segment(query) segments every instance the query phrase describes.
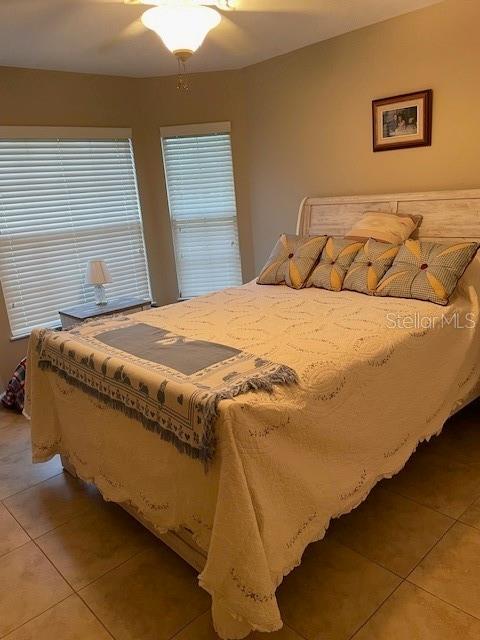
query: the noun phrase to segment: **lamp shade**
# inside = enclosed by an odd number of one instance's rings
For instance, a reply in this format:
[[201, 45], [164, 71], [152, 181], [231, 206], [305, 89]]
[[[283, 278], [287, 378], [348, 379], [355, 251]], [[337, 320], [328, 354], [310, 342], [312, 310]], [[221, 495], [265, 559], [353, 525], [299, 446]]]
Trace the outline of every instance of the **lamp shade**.
[[209, 31], [217, 26], [221, 20], [221, 16], [215, 9], [199, 5], [169, 5], [151, 8], [144, 13], [141, 18], [144, 25], [158, 34], [168, 49], [173, 53], [193, 53], [200, 47]]
[[102, 285], [106, 283], [112, 282], [111, 276], [107, 266], [104, 260], [97, 259], [93, 259], [88, 262], [85, 280], [85, 284], [96, 285]]

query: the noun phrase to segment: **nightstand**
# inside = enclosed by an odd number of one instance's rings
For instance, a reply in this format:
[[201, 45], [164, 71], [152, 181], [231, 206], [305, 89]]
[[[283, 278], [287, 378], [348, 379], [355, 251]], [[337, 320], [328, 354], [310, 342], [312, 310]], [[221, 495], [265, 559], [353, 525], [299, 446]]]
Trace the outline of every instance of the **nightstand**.
[[59, 310], [62, 328], [67, 329], [79, 324], [86, 320], [98, 317], [111, 315], [119, 313], [124, 314], [130, 314], [151, 308], [151, 301], [149, 300], [134, 298], [117, 298], [109, 301], [103, 305], [98, 305], [95, 303], [89, 303], [66, 309]]

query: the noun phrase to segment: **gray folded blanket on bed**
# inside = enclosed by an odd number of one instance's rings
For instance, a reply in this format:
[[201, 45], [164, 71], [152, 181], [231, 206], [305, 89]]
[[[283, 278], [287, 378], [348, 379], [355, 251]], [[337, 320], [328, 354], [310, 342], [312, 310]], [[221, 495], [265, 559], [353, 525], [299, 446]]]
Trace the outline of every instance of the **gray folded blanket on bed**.
[[201, 340], [189, 339], [148, 323], [135, 321], [128, 315], [88, 322], [65, 333], [39, 329], [31, 335], [36, 339], [40, 368], [53, 371], [67, 381], [108, 405], [139, 421], [148, 429], [175, 445], [179, 451], [204, 462], [206, 466], [212, 460], [215, 450], [215, 438], [214, 423], [217, 416], [219, 402], [253, 390], [273, 391], [275, 385], [297, 383], [297, 373], [287, 366], [274, 363], [225, 345]]

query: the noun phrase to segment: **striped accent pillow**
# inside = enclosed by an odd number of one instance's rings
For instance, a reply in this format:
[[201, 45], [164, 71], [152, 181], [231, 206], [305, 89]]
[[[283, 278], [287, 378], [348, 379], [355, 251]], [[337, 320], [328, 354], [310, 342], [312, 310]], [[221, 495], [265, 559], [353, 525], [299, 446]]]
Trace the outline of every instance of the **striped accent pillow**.
[[375, 295], [419, 299], [442, 305], [447, 305], [450, 297], [463, 273], [475, 255], [479, 247], [479, 243], [469, 242], [461, 242], [450, 244], [444, 244], [418, 240], [407, 240], [401, 248], [391, 267], [380, 282]]
[[400, 248], [400, 245], [380, 242], [370, 238], [357, 254], [345, 277], [343, 285], [343, 289], [354, 291], [371, 295], [374, 294], [378, 284], [387, 271], [391, 266]]
[[326, 236], [301, 237], [283, 234], [277, 242], [266, 264], [257, 280], [257, 284], [266, 285], [286, 284], [290, 287], [297, 289], [302, 288], [316, 263], [327, 240]]
[[311, 287], [323, 288], [333, 291], [341, 291], [345, 276], [358, 251], [362, 248], [364, 242], [358, 242], [343, 238], [333, 237], [329, 237], [323, 250], [318, 264], [313, 271], [308, 281], [306, 286]]

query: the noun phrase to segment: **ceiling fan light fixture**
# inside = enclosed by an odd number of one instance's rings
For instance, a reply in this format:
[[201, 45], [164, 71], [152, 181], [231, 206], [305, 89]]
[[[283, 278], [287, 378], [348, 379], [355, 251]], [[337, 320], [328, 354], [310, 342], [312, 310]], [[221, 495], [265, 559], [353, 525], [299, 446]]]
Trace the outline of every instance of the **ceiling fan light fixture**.
[[178, 57], [186, 59], [196, 51], [202, 44], [207, 34], [221, 22], [221, 15], [214, 9], [204, 6], [191, 4], [193, 5], [171, 5], [154, 7], [144, 12], [141, 19], [144, 25], [158, 34], [167, 48]]

